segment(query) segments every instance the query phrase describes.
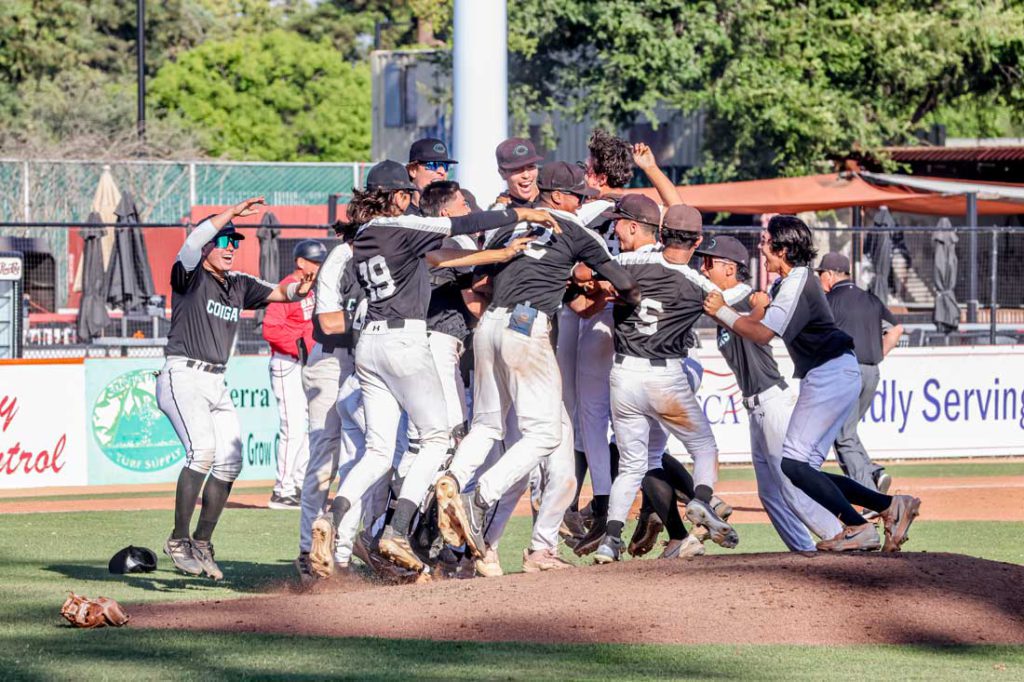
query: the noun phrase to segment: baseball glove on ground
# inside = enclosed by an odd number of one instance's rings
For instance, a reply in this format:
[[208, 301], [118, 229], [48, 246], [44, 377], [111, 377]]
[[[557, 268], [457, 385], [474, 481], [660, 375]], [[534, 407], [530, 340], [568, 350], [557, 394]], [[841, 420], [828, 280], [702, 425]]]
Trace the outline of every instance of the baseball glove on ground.
[[108, 625], [116, 627], [120, 627], [128, 622], [129, 616], [117, 602], [112, 599], [102, 597], [92, 599], [70, 592], [68, 597], [61, 609], [61, 614], [72, 626], [82, 628], [93, 628]]

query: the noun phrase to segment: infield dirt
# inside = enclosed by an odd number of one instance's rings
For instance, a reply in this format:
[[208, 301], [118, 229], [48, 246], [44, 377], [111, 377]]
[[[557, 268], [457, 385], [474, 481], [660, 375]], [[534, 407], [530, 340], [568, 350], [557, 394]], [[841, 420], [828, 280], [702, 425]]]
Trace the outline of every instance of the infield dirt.
[[782, 644], [1024, 644], [1024, 566], [943, 553], [864, 554], [807, 556], [783, 553], [708, 556], [690, 560], [633, 561], [540, 574], [517, 574], [495, 579], [454, 580], [420, 585], [377, 587], [350, 576], [312, 594], [280, 593], [235, 600], [128, 606], [134, 628], [189, 629], [351, 637], [363, 636], [419, 639], [555, 643]]

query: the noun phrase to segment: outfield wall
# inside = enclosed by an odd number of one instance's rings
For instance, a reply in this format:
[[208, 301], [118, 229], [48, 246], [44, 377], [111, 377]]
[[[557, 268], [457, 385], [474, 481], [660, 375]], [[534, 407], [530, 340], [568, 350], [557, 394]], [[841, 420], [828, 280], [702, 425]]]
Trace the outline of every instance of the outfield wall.
[[[171, 482], [176, 480], [184, 452], [168, 421], [156, 406], [155, 375], [163, 360], [153, 359], [90, 359], [83, 361], [0, 361], [0, 485], [1, 489]], [[882, 366], [882, 378], [872, 407], [861, 426], [861, 435], [870, 452], [878, 458], [954, 457], [1024, 455], [1024, 348], [997, 347], [913, 348], [895, 350]], [[243, 356], [232, 359], [225, 377], [240, 419], [244, 462], [241, 480], [271, 480], [275, 478], [278, 419], [265, 356]], [[747, 419], [733, 377], [716, 349], [704, 348], [695, 353], [706, 369], [698, 398], [715, 431], [723, 461], [749, 461]], [[782, 347], [775, 354], [787, 375], [792, 367]]]

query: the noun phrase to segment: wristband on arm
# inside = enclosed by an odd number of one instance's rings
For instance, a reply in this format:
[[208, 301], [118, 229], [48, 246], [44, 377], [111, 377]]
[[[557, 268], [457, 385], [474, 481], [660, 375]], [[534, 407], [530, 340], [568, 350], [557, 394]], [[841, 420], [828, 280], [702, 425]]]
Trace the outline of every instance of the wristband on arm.
[[735, 323], [741, 316], [733, 309], [727, 306], [724, 306], [719, 309], [715, 316], [717, 319], [730, 328], [733, 328]]

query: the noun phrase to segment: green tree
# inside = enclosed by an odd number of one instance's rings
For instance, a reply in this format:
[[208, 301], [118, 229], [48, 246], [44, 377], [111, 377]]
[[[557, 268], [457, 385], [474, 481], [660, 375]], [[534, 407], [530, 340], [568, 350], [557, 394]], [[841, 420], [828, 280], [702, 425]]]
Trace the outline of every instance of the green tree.
[[309, 41], [291, 32], [277, 30], [265, 34], [222, 41], [208, 41], [161, 68], [149, 87], [160, 116], [179, 117], [186, 126], [196, 131], [210, 155], [242, 159], [277, 161], [319, 160], [348, 161], [368, 158], [370, 143], [370, 89], [368, 68], [365, 64], [349, 65], [330, 44]]

